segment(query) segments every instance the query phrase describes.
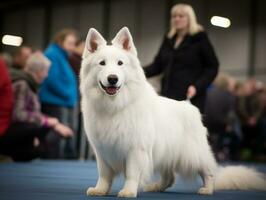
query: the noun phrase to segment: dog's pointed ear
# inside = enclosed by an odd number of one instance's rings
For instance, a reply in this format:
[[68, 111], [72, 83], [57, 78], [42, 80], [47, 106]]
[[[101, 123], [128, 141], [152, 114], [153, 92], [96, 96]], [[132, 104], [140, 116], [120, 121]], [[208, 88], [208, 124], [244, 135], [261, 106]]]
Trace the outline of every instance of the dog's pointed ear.
[[134, 54], [135, 55], [137, 55], [137, 52], [134, 44], [133, 41], [132, 37], [128, 28], [127, 27], [123, 27], [117, 34], [115, 37], [112, 41], [112, 43], [113, 45], [118, 47], [124, 49], [124, 50]]
[[88, 33], [86, 38], [85, 47], [83, 53], [83, 58], [87, 57], [90, 54], [95, 52], [101, 45], [105, 45], [106, 43], [106, 41], [102, 36], [96, 29], [92, 28], [91, 27]]

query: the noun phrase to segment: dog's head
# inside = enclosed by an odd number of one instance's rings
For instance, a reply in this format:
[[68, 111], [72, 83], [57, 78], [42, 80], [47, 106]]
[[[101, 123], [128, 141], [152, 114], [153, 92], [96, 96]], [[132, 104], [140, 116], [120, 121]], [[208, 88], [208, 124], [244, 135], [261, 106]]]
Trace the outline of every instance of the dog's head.
[[84, 50], [81, 72], [81, 94], [93, 98], [115, 99], [120, 101], [124, 101], [129, 97], [129, 93], [132, 94], [137, 88], [141, 81], [145, 80], [144, 74], [137, 57], [137, 52], [131, 35], [128, 29], [125, 27], [120, 30], [112, 41], [112, 45], [107, 45], [105, 40], [97, 30], [91, 28], [88, 33]]

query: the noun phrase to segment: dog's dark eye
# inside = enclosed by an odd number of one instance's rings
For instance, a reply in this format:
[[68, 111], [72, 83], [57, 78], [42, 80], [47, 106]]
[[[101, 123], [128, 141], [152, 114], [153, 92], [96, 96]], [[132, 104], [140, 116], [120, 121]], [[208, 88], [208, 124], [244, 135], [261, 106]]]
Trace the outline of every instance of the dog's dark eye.
[[101, 61], [99, 64], [103, 66], [106, 64], [105, 61]]
[[120, 66], [124, 64], [123, 63], [120, 59], [118, 62], [118, 66], [119, 64]]

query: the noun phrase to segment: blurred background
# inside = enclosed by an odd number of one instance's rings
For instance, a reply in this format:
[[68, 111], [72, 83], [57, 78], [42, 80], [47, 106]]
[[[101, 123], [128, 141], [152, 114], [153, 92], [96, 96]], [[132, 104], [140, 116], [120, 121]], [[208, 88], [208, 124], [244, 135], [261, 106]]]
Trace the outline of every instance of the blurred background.
[[[186, 3], [191, 5], [195, 10], [199, 23], [204, 27], [216, 52], [220, 65], [219, 74], [213, 86], [226, 91], [239, 101], [228, 102], [225, 110], [220, 111], [223, 115], [214, 110], [222, 104], [227, 102], [215, 93], [210, 92], [207, 101], [207, 107], [206, 116], [212, 119], [220, 118], [215, 121], [208, 121], [210, 128], [214, 124], [222, 125], [224, 130], [220, 131], [210, 131], [210, 140], [218, 160], [247, 160], [266, 162], [266, 113], [266, 91], [265, 87], [266, 77], [266, 0], [241, 0], [237, 1], [223, 0], [106, 0], [43, 0], [36, 1], [32, 0], [0, 0], [0, 36], [1, 40], [0, 51], [7, 60], [13, 59], [7, 56], [12, 55], [20, 46], [25, 45], [43, 52], [51, 42], [56, 33], [65, 28], [75, 29], [79, 35], [80, 40], [84, 41], [90, 27], [95, 27], [109, 42], [121, 27], [126, 26], [131, 30], [142, 66], [149, 64], [154, 58], [157, 53], [164, 36], [169, 30], [170, 10], [173, 5], [179, 3]], [[74, 131], [77, 136], [75, 143], [76, 155], [70, 158], [80, 159], [95, 158], [86, 140], [80, 117], [79, 120]], [[160, 88], [160, 77], [156, 77], [149, 80], [159, 92]], [[8, 42], [10, 36], [16, 36], [17, 43], [12, 39]], [[217, 17], [222, 17], [222, 21], [217, 20]]]
[[[84, 39], [90, 27], [94, 27], [106, 37], [110, 41], [121, 27], [128, 26], [134, 38], [141, 62], [145, 65], [149, 63], [154, 57], [165, 34], [169, 27], [170, 8], [177, 3], [187, 3], [193, 6], [197, 15], [199, 23], [203, 25], [207, 32], [214, 46], [220, 62], [220, 69], [235, 76], [243, 79], [250, 75], [254, 75], [259, 80], [266, 81], [266, 59], [265, 55], [266, 49], [266, 18], [265, 14], [266, 8], [266, 2], [262, 0], [242, 0], [238, 1], [222, 0], [189, 0], [185, 1], [165, 0], [66, 0], [62, 1], [58, 0], [35, 1], [19, 0], [2, 0], [0, 3], [0, 10], [1, 16], [0, 25], [1, 39], [5, 34], [16, 35], [22, 37], [24, 43], [36, 48], [44, 49], [48, 44], [56, 32], [66, 27], [72, 27], [79, 31], [82, 38]], [[231, 26], [227, 28], [223, 28], [212, 25], [210, 21], [213, 16], [220, 16], [228, 18], [231, 22]], [[1, 51], [12, 51], [12, 47], [1, 44]]]

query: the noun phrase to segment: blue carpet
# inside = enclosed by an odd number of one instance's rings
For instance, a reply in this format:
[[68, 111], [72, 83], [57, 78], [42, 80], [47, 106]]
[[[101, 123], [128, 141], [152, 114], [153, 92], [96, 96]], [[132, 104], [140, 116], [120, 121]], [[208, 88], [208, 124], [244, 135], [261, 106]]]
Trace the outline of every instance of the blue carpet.
[[[96, 163], [88, 161], [84, 162], [80, 161], [46, 161], [38, 160], [30, 163], [14, 163], [0, 164], [0, 200], [74, 200], [103, 199], [116, 199], [116, 194], [122, 186], [123, 180], [121, 177], [115, 181], [110, 195], [106, 197], [87, 197], [85, 193], [88, 186], [94, 186], [97, 179], [97, 174]], [[189, 199], [232, 200], [240, 199], [243, 200], [266, 200], [266, 192], [246, 191], [220, 191], [211, 196], [201, 196], [196, 194], [197, 189], [201, 186], [201, 182], [199, 178], [192, 182], [185, 182], [178, 178], [175, 185], [163, 193], [140, 193], [138, 199], [185, 199]], [[260, 164], [254, 166], [261, 171], [266, 172], [266, 165]]]

